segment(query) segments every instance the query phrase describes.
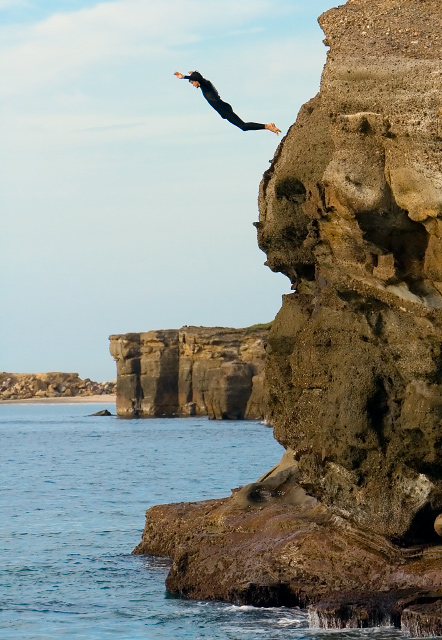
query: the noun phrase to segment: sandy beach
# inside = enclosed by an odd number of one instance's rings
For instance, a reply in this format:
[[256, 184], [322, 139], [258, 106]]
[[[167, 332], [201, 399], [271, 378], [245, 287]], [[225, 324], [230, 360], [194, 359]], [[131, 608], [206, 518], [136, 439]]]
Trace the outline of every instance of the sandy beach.
[[55, 397], [51, 398], [45, 397], [44, 398], [36, 397], [25, 399], [4, 400], [0, 402], [0, 406], [3, 404], [66, 404], [89, 403], [116, 403], [116, 395], [101, 395], [84, 396], [62, 397]]

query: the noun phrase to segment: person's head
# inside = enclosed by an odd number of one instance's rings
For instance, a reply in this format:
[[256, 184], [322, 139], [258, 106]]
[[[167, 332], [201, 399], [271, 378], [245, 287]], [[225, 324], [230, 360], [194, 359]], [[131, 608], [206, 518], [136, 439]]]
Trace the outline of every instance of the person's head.
[[189, 72], [189, 81], [195, 88], [199, 88], [201, 86], [202, 76], [198, 71], [193, 71]]

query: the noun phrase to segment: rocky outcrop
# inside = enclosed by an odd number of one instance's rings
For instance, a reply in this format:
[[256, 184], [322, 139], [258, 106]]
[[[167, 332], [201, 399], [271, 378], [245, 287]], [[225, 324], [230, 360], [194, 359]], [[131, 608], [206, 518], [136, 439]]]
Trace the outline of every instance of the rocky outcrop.
[[274, 425], [276, 439], [297, 451], [303, 486], [342, 515], [349, 515], [363, 527], [402, 541], [421, 541], [433, 537], [433, 520], [442, 510], [442, 293], [442, 166], [440, 81], [442, 77], [441, 7], [438, 1], [355, 0], [324, 14], [320, 20], [330, 48], [319, 95], [304, 106], [261, 183], [260, 198], [259, 244], [267, 253], [269, 267], [290, 277], [294, 293], [285, 297], [271, 333], [267, 374], [270, 422]]
[[334, 511], [307, 494], [299, 485], [300, 473], [294, 459], [294, 451], [287, 451], [281, 463], [257, 482], [233, 491], [231, 498], [193, 503], [182, 503], [152, 507], [148, 512], [142, 540], [133, 553], [173, 557], [173, 563], [165, 584], [170, 592], [197, 599], [227, 600], [240, 605], [308, 607], [311, 625], [330, 628], [363, 627], [391, 624], [413, 630], [413, 635], [436, 635], [432, 632], [441, 626], [440, 602], [442, 587], [442, 546], [423, 546], [405, 548], [394, 544], [384, 536], [359, 528], [349, 519], [338, 516]]
[[115, 394], [116, 382], [95, 382], [89, 379], [81, 379], [77, 373], [66, 373], [58, 372], [25, 374], [0, 372], [0, 401], [27, 400], [34, 398], [66, 398], [82, 396], [105, 395]]
[[246, 489], [224, 501], [157, 507], [149, 511], [140, 551], [172, 555], [174, 561], [167, 583], [170, 590], [194, 597], [222, 598], [246, 604], [308, 604], [312, 625], [333, 627], [364, 626], [390, 621], [417, 636], [442, 634], [442, 523], [442, 107], [440, 89], [442, 74], [442, 14], [439, 0], [350, 0], [345, 4], [320, 16], [329, 50], [319, 94], [302, 108], [298, 118], [281, 144], [260, 186], [258, 240], [272, 270], [282, 272], [291, 280], [293, 293], [285, 296], [269, 337], [266, 368], [267, 418], [291, 458], [290, 465]]
[[258, 419], [264, 416], [263, 389], [265, 350], [270, 325], [258, 325], [246, 329], [194, 327], [184, 327], [178, 330], [163, 330], [110, 336], [110, 350], [117, 364], [117, 414], [122, 417], [178, 416], [207, 415], [213, 419]]

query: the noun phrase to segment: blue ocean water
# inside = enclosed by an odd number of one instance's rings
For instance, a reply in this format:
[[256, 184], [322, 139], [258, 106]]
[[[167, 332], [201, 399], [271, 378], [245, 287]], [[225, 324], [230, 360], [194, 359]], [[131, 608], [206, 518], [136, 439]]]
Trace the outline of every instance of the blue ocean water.
[[173, 419], [121, 420], [115, 417], [87, 417], [91, 413], [106, 408], [115, 413], [114, 405], [71, 404], [47, 405], [0, 405], [0, 466], [2, 478], [0, 505], [0, 538], [1, 550], [0, 583], [0, 639], [47, 640], [63, 638], [95, 640], [113, 639], [130, 640], [218, 640], [294, 640], [336, 637], [361, 639], [367, 637], [385, 640], [400, 638], [400, 631], [388, 629], [338, 632], [309, 630], [305, 612], [295, 609], [259, 609], [220, 603], [196, 602], [170, 596], [165, 591], [164, 582], [168, 569], [167, 560], [129, 555], [142, 536], [145, 509], [155, 504], [227, 496], [232, 488], [255, 480], [279, 461], [283, 451], [273, 438], [271, 430], [258, 422], [213, 422], [206, 419]]

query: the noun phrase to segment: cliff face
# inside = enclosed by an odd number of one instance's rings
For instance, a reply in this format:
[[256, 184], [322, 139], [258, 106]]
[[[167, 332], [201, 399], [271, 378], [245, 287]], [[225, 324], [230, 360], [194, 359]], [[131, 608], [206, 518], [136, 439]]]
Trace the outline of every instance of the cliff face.
[[185, 327], [179, 330], [154, 331], [111, 336], [110, 351], [117, 363], [117, 414], [123, 417], [172, 416], [207, 415], [213, 419], [258, 419], [264, 416], [263, 395], [263, 384], [265, 349], [269, 328], [233, 329], [227, 328]]
[[397, 538], [432, 537], [434, 518], [442, 509], [442, 193], [441, 6], [439, 1], [353, 0], [319, 18], [330, 48], [319, 95], [303, 107], [260, 185], [259, 246], [268, 254], [267, 266], [290, 277], [294, 293], [285, 297], [271, 333], [267, 372], [269, 416], [279, 442], [296, 450], [304, 486], [317, 497], [371, 530]]
[[292, 282], [293, 294], [287, 295], [270, 331], [266, 365], [267, 418], [274, 427], [276, 438], [288, 449], [279, 467], [224, 500], [156, 507], [148, 511], [142, 541], [134, 552], [173, 556], [174, 561], [166, 584], [171, 591], [197, 598], [220, 598], [243, 604], [266, 605], [309, 605], [312, 626], [351, 627], [393, 623], [413, 636], [442, 636], [442, 423], [442, 102], [441, 98], [442, 16], [440, 0], [352, 0], [320, 17], [329, 50], [319, 94], [301, 109], [298, 119], [281, 144], [260, 186], [258, 240], [271, 270], [283, 272]]

